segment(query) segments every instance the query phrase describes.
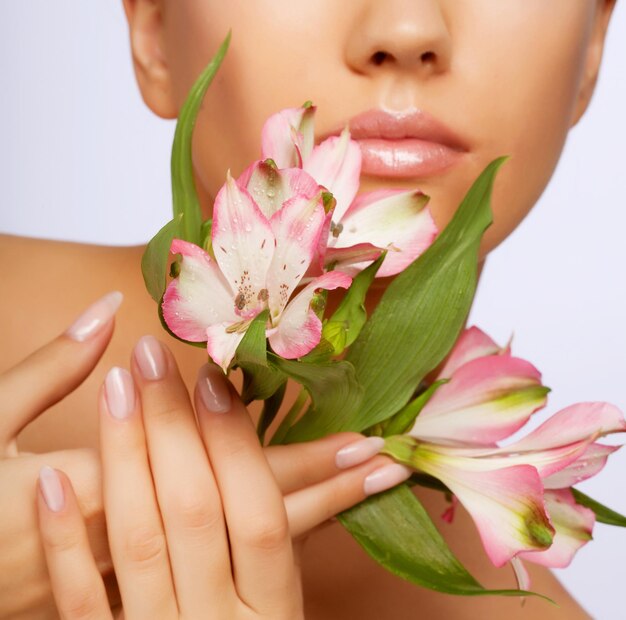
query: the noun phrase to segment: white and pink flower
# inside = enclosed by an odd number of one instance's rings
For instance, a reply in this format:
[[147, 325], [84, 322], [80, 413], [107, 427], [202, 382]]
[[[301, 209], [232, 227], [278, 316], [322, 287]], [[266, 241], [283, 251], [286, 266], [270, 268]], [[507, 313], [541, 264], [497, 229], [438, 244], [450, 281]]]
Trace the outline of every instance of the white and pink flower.
[[599, 472], [611, 452], [618, 448], [596, 443], [596, 439], [607, 434], [626, 431], [626, 422], [617, 407], [604, 403], [581, 403], [560, 411], [523, 438], [505, 446], [499, 443], [524, 426], [533, 413], [545, 405], [548, 390], [542, 386], [540, 373], [528, 362], [512, 356], [508, 347], [502, 349], [480, 330], [472, 327], [463, 334], [439, 376], [450, 381], [440, 387], [421, 412], [407, 435], [388, 439], [391, 453], [418, 470], [433, 476], [445, 484], [473, 517], [490, 560], [498, 567], [512, 559], [522, 585], [527, 577], [519, 558], [554, 567], [567, 566], [578, 548], [590, 539], [594, 521], [593, 512], [575, 503], [569, 487]]
[[252, 320], [264, 310], [270, 309], [266, 333], [273, 351], [286, 359], [304, 356], [320, 342], [322, 323], [310, 306], [316, 289], [348, 288], [351, 277], [338, 271], [328, 272], [313, 280], [292, 299], [292, 295], [307, 270], [316, 251], [325, 220], [322, 192], [316, 187], [317, 193], [300, 172], [296, 171], [290, 179], [302, 178], [306, 191], [295, 188], [277, 208], [270, 208], [267, 202], [257, 201], [229, 175], [215, 202], [212, 230], [212, 256], [198, 246], [179, 239], [173, 239], [170, 252], [182, 255], [179, 276], [169, 284], [163, 298], [162, 310], [164, 319], [171, 331], [183, 340], [194, 342], [206, 342], [209, 356], [226, 371], [231, 363], [237, 348]]
[[[422, 192], [414, 190], [379, 190], [357, 196], [361, 170], [361, 152], [357, 142], [351, 139], [347, 128], [338, 136], [332, 136], [314, 147], [314, 124], [315, 106], [304, 106], [284, 110], [270, 117], [263, 128], [262, 139], [262, 158], [273, 160], [279, 169], [296, 167], [305, 171], [319, 184], [333, 194], [337, 204], [327, 217], [327, 233], [320, 239], [319, 260], [321, 268], [332, 266], [336, 269], [353, 275], [371, 263], [385, 249], [388, 253], [376, 277], [392, 276], [402, 271], [431, 245], [438, 232], [427, 205], [428, 199]], [[239, 179], [250, 189], [249, 178]]]

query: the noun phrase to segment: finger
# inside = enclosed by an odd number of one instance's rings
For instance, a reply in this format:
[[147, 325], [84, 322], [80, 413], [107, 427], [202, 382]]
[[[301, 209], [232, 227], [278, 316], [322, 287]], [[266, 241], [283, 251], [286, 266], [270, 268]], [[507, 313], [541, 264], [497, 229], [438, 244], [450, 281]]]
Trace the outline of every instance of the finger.
[[54, 597], [61, 618], [65, 620], [78, 619], [86, 619], [103, 620], [112, 617], [109, 606], [105, 586], [97, 568], [89, 545], [85, 525], [69, 479], [63, 473], [46, 466], [40, 470], [39, 478], [38, 509], [40, 530]]
[[235, 601], [227, 533], [219, 491], [198, 428], [189, 395], [172, 355], [167, 348], [152, 336], [144, 336], [137, 344], [133, 352], [132, 369], [140, 394], [149, 456], [159, 507], [163, 520], [178, 603], [181, 615], [189, 617], [202, 617], [208, 608], [217, 613], [220, 605], [227, 605], [227, 597]]
[[299, 489], [308, 487], [332, 477], [347, 468], [362, 463], [376, 455], [385, 443], [381, 437], [366, 438], [357, 433], [344, 432], [328, 436], [314, 441], [266, 447], [265, 454], [280, 488], [284, 495], [291, 493]]
[[261, 615], [295, 617], [299, 601], [292, 546], [282, 494], [272, 473], [248, 413], [235, 391], [219, 368], [212, 364], [206, 364], [199, 371], [195, 394], [195, 401], [202, 434], [219, 488], [228, 530], [236, 589], [241, 600]]
[[[31, 485], [42, 466], [47, 465], [63, 471], [72, 481], [72, 486], [85, 522], [90, 545], [98, 567], [102, 574], [111, 572], [113, 568], [109, 550], [102, 500], [100, 457], [96, 450], [86, 449], [76, 449], [30, 455], [28, 458], [10, 459], [3, 460], [0, 472], [0, 506], [12, 506], [11, 513], [12, 523], [23, 532], [37, 532], [37, 512], [34, 502], [29, 501], [32, 491]], [[31, 569], [45, 571], [45, 558], [42, 551], [31, 559]]]
[[10, 442], [15, 451], [14, 439], [24, 427], [38, 415], [73, 391], [91, 372], [106, 348], [113, 332], [113, 318], [122, 300], [121, 292], [113, 292], [106, 295], [89, 307], [64, 333], [34, 352], [15, 366], [0, 375], [0, 401], [3, 407], [3, 414], [0, 418], [0, 449], [6, 449]]
[[405, 466], [392, 462], [388, 457], [379, 456], [322, 482], [290, 494], [284, 498], [292, 537], [296, 538], [305, 534], [334, 516], [354, 506], [370, 496], [391, 488], [408, 479], [413, 472]]
[[99, 396], [100, 440], [103, 474], [103, 492], [109, 542], [126, 617], [135, 620], [174, 617], [178, 613], [164, 533], [151, 475], [139, 401], [136, 397], [132, 376], [124, 369], [112, 368], [105, 379], [104, 387]]

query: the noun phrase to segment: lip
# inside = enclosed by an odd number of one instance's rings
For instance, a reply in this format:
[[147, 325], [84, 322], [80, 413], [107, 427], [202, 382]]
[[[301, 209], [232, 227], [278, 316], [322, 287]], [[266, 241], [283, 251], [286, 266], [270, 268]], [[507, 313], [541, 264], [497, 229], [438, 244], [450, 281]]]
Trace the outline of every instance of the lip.
[[460, 162], [468, 151], [467, 145], [451, 130], [432, 116], [421, 110], [417, 109], [401, 113], [392, 113], [377, 109], [372, 109], [351, 118], [348, 124], [352, 139], [358, 142], [362, 153], [362, 174], [378, 177], [395, 178], [422, 178], [435, 176], [444, 172]]

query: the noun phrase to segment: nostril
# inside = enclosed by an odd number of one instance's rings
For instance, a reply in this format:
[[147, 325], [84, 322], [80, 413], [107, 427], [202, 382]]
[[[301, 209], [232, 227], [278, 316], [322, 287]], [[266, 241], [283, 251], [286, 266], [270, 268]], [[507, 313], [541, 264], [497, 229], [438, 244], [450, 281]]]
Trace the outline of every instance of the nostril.
[[423, 64], [431, 64], [435, 62], [436, 58], [435, 52], [429, 51], [424, 53], [421, 56], [421, 60]]
[[378, 51], [372, 55], [372, 61], [374, 65], [379, 66], [383, 64], [387, 59], [388, 58], [388, 54], [386, 52], [382, 51]]

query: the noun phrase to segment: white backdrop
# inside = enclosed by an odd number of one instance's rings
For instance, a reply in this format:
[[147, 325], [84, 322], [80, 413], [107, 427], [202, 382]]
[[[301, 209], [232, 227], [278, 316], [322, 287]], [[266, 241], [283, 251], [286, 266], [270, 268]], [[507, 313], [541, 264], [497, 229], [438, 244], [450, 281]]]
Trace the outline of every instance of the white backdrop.
[[[109, 244], [141, 244], [168, 219], [170, 211], [169, 152], [174, 124], [155, 118], [141, 102], [132, 73], [121, 0], [95, 3], [72, 0], [0, 1], [0, 63], [3, 95], [0, 99], [0, 231], [22, 235]], [[611, 32], [599, 88], [589, 113], [572, 133], [556, 175], [537, 207], [522, 225], [489, 259], [471, 319], [503, 343], [515, 330], [514, 352], [536, 363], [552, 390], [550, 412], [576, 401], [606, 399], [626, 410], [626, 244], [623, 237], [626, 230], [626, 120], [626, 9], [620, 1]], [[598, 525], [594, 541], [580, 552], [570, 568], [556, 573], [596, 619], [611, 620], [625, 619], [622, 564], [626, 550], [626, 531]], [[603, 474], [580, 487], [592, 496], [626, 514], [626, 453], [626, 449], [615, 454]]]

